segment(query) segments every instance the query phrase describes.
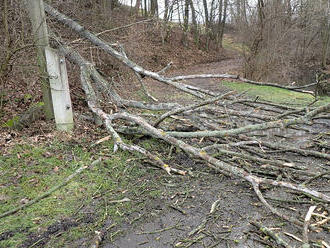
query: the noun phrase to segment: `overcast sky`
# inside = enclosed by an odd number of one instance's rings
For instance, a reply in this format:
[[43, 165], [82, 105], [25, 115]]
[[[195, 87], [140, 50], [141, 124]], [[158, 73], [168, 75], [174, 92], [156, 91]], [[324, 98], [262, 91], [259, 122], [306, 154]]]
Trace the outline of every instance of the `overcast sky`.
[[[197, 0], [193, 0], [195, 8], [197, 12], [201, 13], [202, 16], [203, 14], [203, 8], [202, 1]], [[159, 10], [159, 14], [161, 18], [163, 17], [164, 13], [164, 0], [158, 0]], [[131, 5], [131, 1], [132, 3], [132, 5], [135, 6], [136, 0], [120, 0], [120, 2], [127, 5]], [[173, 10], [173, 21], [177, 21], [178, 19], [178, 13], [176, 9], [174, 12]], [[210, 0], [207, 1], [210, 2]], [[141, 1], [144, 2], [143, 0]], [[184, 2], [183, 0], [182, 2]]]
[[[199, 23], [200, 22], [202, 22], [204, 14], [203, 5], [203, 1], [201, 0], [193, 0]], [[159, 14], [160, 18], [162, 18], [164, 14], [164, 0], [158, 0], [159, 8]], [[135, 6], [136, 0], [120, 0], [120, 2], [127, 5], [131, 5]], [[173, 10], [173, 21], [178, 21], [178, 12], [176, 8], [174, 12]], [[248, 2], [250, 6], [255, 6], [256, 0], [249, 0], [246, 2]], [[210, 2], [213, 0], [207, 0], [207, 1], [210, 5]], [[183, 1], [180, 1], [183, 5], [184, 1], [185, 0], [181, 0]], [[179, 15], [182, 15], [182, 11], [180, 12], [181, 14]], [[144, 0], [141, 1], [144, 2]], [[172, 2], [171, 0], [169, 1]], [[180, 9], [182, 10], [183, 8]]]

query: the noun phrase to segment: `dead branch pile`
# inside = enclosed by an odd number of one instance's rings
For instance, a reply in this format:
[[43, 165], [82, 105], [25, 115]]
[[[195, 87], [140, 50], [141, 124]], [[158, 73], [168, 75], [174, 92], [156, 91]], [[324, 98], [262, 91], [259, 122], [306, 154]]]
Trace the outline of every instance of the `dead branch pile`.
[[[234, 75], [196, 75], [173, 77], [163, 76], [163, 70], [157, 73], [145, 69], [129, 59], [120, 45], [113, 46], [99, 38], [79, 24], [56, 10], [49, 5], [45, 4], [46, 12], [55, 19], [75, 31], [83, 38], [88, 40], [130, 68], [144, 86], [143, 78], [148, 77], [175, 88], [185, 93], [196, 97], [196, 103], [186, 106], [182, 106], [177, 103], [160, 103], [145, 90], [146, 94], [151, 99], [151, 103], [123, 99], [116, 91], [112, 83], [104, 79], [96, 69], [94, 65], [87, 61], [76, 51], [65, 44], [58, 38], [53, 36], [53, 45], [57, 48], [73, 63], [79, 65], [81, 74], [81, 85], [85, 92], [88, 105], [91, 111], [102, 121], [114, 140], [114, 150], [121, 149], [141, 153], [150, 159], [154, 165], [164, 169], [168, 174], [175, 173], [185, 175], [186, 171], [177, 169], [163, 161], [160, 157], [137, 145], [126, 144], [119, 134], [141, 134], [154, 137], [180, 149], [195, 158], [201, 161], [216, 172], [229, 176], [238, 177], [250, 183], [261, 202], [273, 213], [303, 228], [304, 224], [303, 216], [294, 216], [283, 213], [269, 203], [264, 195], [262, 185], [275, 186], [286, 192], [287, 197], [295, 198], [297, 194], [308, 198], [311, 202], [330, 203], [330, 196], [321, 192], [322, 189], [310, 185], [316, 180], [329, 180], [329, 162], [330, 158], [328, 145], [329, 133], [325, 131], [329, 118], [330, 104], [318, 107], [308, 106], [304, 108], [297, 108], [256, 100], [247, 99], [232, 92], [228, 92], [220, 94], [183, 83], [182, 80], [201, 77], [208, 77], [239, 78]], [[135, 114], [134, 108], [153, 110], [162, 110], [164, 114], [145, 117]], [[103, 110], [100, 102], [111, 102], [113, 109], [109, 114]], [[316, 229], [314, 225], [309, 225], [311, 229]], [[317, 164], [311, 163], [317, 160]]]

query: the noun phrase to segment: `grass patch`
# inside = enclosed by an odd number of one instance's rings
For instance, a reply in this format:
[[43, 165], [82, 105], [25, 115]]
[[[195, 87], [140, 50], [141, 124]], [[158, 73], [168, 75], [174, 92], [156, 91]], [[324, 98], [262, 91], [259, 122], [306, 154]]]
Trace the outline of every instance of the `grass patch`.
[[[51, 235], [47, 238], [47, 242], [41, 247], [69, 247], [75, 247], [73, 243], [82, 238], [93, 237], [95, 230], [104, 225], [104, 221], [110, 217], [113, 222], [119, 224], [131, 212], [144, 207], [144, 202], [137, 204], [132, 202], [114, 203], [109, 202], [127, 197], [133, 200], [137, 198], [152, 198], [159, 194], [156, 184], [149, 184], [151, 176], [147, 173], [156, 173], [152, 170], [138, 166], [130, 153], [119, 151], [113, 155], [111, 141], [91, 150], [87, 146], [68, 144], [55, 141], [50, 144], [38, 145], [23, 144], [14, 146], [7, 155], [0, 157], [0, 214], [17, 207], [24, 202], [35, 198], [44, 192], [57, 185], [82, 165], [90, 165], [92, 161], [97, 158], [97, 154], [106, 154], [108, 158], [105, 162], [85, 170], [67, 185], [54, 193], [50, 196], [19, 212], [1, 219], [0, 232], [0, 247], [19, 247], [30, 237], [31, 233], [45, 233], [52, 226], [66, 218], [71, 219], [78, 222], [58, 236]], [[83, 221], [88, 217], [92, 217], [93, 221]]]
[[228, 37], [224, 37], [222, 43], [223, 48], [234, 51], [241, 53], [245, 53], [249, 51], [248, 47], [240, 43], [234, 42], [234, 40], [232, 38]]
[[[245, 94], [253, 98], [258, 96], [260, 100], [262, 100], [281, 104], [285, 104], [295, 106], [306, 106], [314, 101], [314, 96], [307, 94], [288, 90], [275, 87], [267, 86], [261, 86], [245, 83], [237, 82], [221, 81], [221, 85], [236, 91], [241, 92], [247, 91]], [[330, 103], [330, 97], [323, 97], [314, 105], [322, 105]]]

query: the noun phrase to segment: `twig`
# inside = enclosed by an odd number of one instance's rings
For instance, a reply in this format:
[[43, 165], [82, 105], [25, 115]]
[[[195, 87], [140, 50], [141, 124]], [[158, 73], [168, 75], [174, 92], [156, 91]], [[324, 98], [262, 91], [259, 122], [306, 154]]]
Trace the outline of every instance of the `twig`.
[[208, 104], [213, 103], [233, 93], [232, 91], [210, 99], [208, 99], [199, 103], [193, 104], [188, 106], [175, 109], [164, 114], [155, 122], [154, 127], [157, 127], [163, 120], [172, 115], [184, 112], [185, 111], [192, 110]]
[[112, 203], [117, 203], [130, 202], [131, 200], [129, 198], [125, 197], [125, 198], [118, 200], [113, 200], [108, 202], [109, 204]]
[[185, 210], [184, 210], [180, 207], [173, 204], [168, 206], [172, 207], [171, 208], [178, 211], [184, 215], [186, 215], [187, 214]]
[[300, 170], [302, 170], [306, 168], [296, 166], [292, 163], [288, 163], [283, 161], [277, 160], [273, 160], [261, 158], [254, 156], [242, 153], [243, 152], [235, 152], [217, 148], [218, 154], [215, 154], [215, 156], [219, 154], [221, 155], [224, 154], [229, 155], [233, 157], [239, 157], [247, 159], [251, 161], [260, 162], [260, 163], [269, 164], [277, 166], [284, 168], [294, 168]]
[[275, 233], [268, 228], [264, 226], [257, 222], [250, 222], [251, 224], [255, 226], [261, 231], [267, 235], [268, 235], [279, 245], [281, 245], [287, 248], [291, 248], [291, 246], [285, 241], [281, 238], [280, 238], [278, 234]]
[[303, 234], [303, 241], [306, 245], [307, 244], [309, 243], [308, 232], [308, 228], [310, 224], [310, 221], [312, 214], [316, 208], [316, 206], [311, 206], [308, 211], [305, 217], [304, 223]]
[[248, 125], [239, 128], [221, 131], [208, 131], [186, 132], [168, 132], [168, 134], [174, 137], [186, 137], [184, 138], [193, 137], [221, 137], [232, 136], [236, 135], [250, 132], [254, 131], [263, 130], [274, 128], [282, 128], [297, 124], [303, 124], [308, 122], [311, 118], [320, 113], [330, 110], [330, 103], [325, 105], [321, 106], [314, 110], [309, 112], [305, 115], [301, 117], [297, 118], [287, 119], [268, 122], [262, 123], [263, 124]]
[[166, 66], [167, 67], [165, 67], [161, 70], [156, 73], [160, 74], [165, 73], [171, 66], [173, 63], [171, 60]]
[[317, 179], [326, 175], [330, 175], [330, 174], [329, 170], [328, 172], [321, 173], [311, 178], [310, 178], [304, 182], [303, 181], [302, 185], [306, 185]]
[[154, 234], [163, 232], [173, 229], [177, 228], [181, 225], [180, 224], [176, 224], [176, 225], [171, 226], [161, 229], [153, 231], [148, 232], [144, 232], [136, 233], [139, 235], [150, 234]]
[[[125, 28], [141, 23], [152, 21], [154, 19], [148, 19], [144, 20], [133, 23], [122, 26], [107, 30], [105, 30], [101, 32], [95, 34], [95, 36], [99, 36], [106, 33], [114, 31]], [[75, 43], [84, 39], [80, 38], [70, 42], [71, 43]]]
[[270, 148], [275, 149], [282, 149], [296, 153], [306, 156], [310, 155], [315, 157], [324, 158], [330, 160], [330, 154], [318, 152], [318, 151], [305, 150], [297, 148], [293, 146], [289, 146], [276, 143], [272, 143], [265, 141], [258, 141], [260, 145], [263, 145]]
[[219, 148], [240, 147], [239, 146], [254, 144], [259, 144], [258, 141], [242, 141], [234, 143], [219, 144], [215, 144], [207, 146], [201, 149], [206, 151]]
[[220, 202], [219, 198], [218, 200], [217, 200], [214, 202], [213, 203], [211, 206], [210, 212], [208, 213], [213, 214], [214, 213], [217, 207]]
[[[151, 99], [152, 100], [156, 102], [158, 102], [158, 99], [157, 99], [150, 94], [145, 86], [145, 85], [142, 78], [140, 74], [136, 72], [133, 73], [136, 75], [136, 76], [138, 80], [139, 81], [143, 91], [145, 95]], [[127, 59], [128, 59], [128, 58], [125, 51], [123, 46], [120, 43], [120, 49], [123, 56]]]
[[299, 242], [303, 242], [301, 241], [303, 240], [298, 237], [292, 234], [287, 232], [283, 232], [284, 234], [294, 239]]
[[177, 81], [190, 79], [203, 78], [225, 78], [234, 79], [238, 79], [239, 77], [238, 75], [222, 74], [195, 74], [193, 75], [177, 76], [169, 78], [170, 80]]
[[322, 246], [323, 244], [325, 248], [330, 248], [330, 245], [324, 241], [320, 242], [322, 243]]
[[141, 75], [135, 72], [134, 72], [139, 81], [143, 91], [146, 96], [148, 97], [152, 100], [156, 102], [158, 102], [158, 99], [151, 95], [145, 86], [145, 85], [141, 76]]
[[312, 91], [299, 90], [300, 87], [291, 87], [275, 84], [274, 83], [260, 82], [255, 81], [244, 78], [239, 78], [239, 80], [244, 82], [256, 85], [263, 86], [268, 86], [290, 90], [302, 93], [306, 93], [309, 94], [314, 95], [314, 92]]
[[100, 245], [103, 239], [105, 234], [104, 231], [95, 231], [95, 237], [93, 241], [92, 242], [92, 246], [91, 244], [90, 248], [99, 248]]

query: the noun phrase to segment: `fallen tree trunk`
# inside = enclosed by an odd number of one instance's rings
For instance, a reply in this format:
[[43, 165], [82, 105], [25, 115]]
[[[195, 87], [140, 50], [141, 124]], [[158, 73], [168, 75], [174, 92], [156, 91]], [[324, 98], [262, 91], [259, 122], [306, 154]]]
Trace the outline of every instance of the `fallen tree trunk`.
[[87, 39], [95, 45], [100, 47], [106, 52], [127, 66], [135, 72], [142, 75], [150, 77], [160, 82], [170, 85], [183, 91], [187, 93], [195, 96], [199, 98], [205, 98], [204, 94], [200, 93], [198, 90], [203, 91], [197, 87], [187, 86], [183, 84], [167, 79], [159, 74], [145, 69], [130, 60], [110, 46], [110, 45], [94, 35], [89, 31], [79, 24], [56, 10], [49, 5], [45, 3], [45, 11], [52, 16], [58, 21], [64, 24], [69, 27], [73, 30], [77, 32], [82, 37]]
[[260, 124], [252, 125], [248, 125], [240, 128], [228, 130], [220, 131], [209, 131], [187, 132], [169, 132], [169, 135], [176, 137], [186, 137], [184, 138], [193, 137], [223, 137], [236, 135], [250, 132], [255, 131], [264, 130], [274, 128], [285, 128], [291, 125], [307, 123], [316, 115], [320, 113], [325, 112], [330, 110], [330, 104], [327, 104], [316, 109], [299, 118], [279, 120], [275, 121], [267, 122]]
[[[237, 176], [251, 183], [256, 193], [261, 201], [275, 214], [287, 220], [299, 225], [303, 225], [301, 222], [291, 217], [284, 215], [267, 203], [259, 189], [261, 184], [271, 184], [269, 185], [284, 187], [308, 194], [321, 199], [330, 203], [330, 197], [314, 190], [309, 189], [305, 187], [285, 182], [261, 178], [250, 174], [244, 170], [236, 167], [231, 166], [216, 159], [207, 154], [205, 151], [193, 147], [180, 140], [178, 140], [163, 131], [153, 127], [141, 118], [124, 112], [110, 115], [103, 112], [96, 104], [96, 95], [93, 91], [90, 81], [90, 70], [87, 69], [89, 65], [85, 65], [80, 61], [82, 76], [81, 78], [83, 87], [87, 96], [87, 100], [90, 108], [97, 115], [102, 118], [107, 128], [112, 135], [115, 141], [115, 147], [119, 146], [122, 149], [132, 151], [136, 151], [154, 160], [159, 167], [162, 168], [169, 173], [172, 171], [179, 172], [181, 175], [185, 173], [172, 168], [166, 164], [158, 157], [156, 157], [142, 148], [125, 144], [117, 133], [113, 128], [111, 124], [112, 120], [121, 119], [131, 121], [139, 125], [151, 135], [178, 147], [194, 156], [207, 161], [206, 165], [214, 169], [219, 172], [225, 173], [227, 175], [232, 175]], [[304, 116], [304, 119], [309, 118], [330, 107], [327, 105], [319, 108]]]
[[[144, 134], [155, 137], [181, 149], [192, 156], [203, 161], [205, 165], [220, 173], [240, 178], [250, 183], [261, 202], [273, 213], [295, 224], [302, 226], [304, 224], [296, 218], [288, 216], [277, 210], [266, 201], [260, 189], [260, 185], [264, 184], [293, 190], [330, 203], [330, 196], [307, 187], [303, 184], [292, 183], [288, 181], [267, 178], [256, 175], [245, 169], [213, 157], [203, 149], [195, 147], [188, 142], [176, 138], [188, 138], [201, 138], [200, 143], [208, 137], [208, 141], [217, 142], [221, 139], [237, 138], [236, 144], [242, 141], [240, 135], [262, 130], [277, 128], [285, 129], [293, 125], [304, 124], [309, 124], [312, 119], [321, 113], [330, 111], [330, 104], [318, 107], [300, 116], [302, 110], [276, 104], [247, 100], [238, 100], [233, 97], [230, 101], [216, 102], [228, 94], [218, 96], [213, 92], [184, 84], [175, 82], [173, 78], [168, 78], [161, 76], [157, 73], [146, 70], [131, 61], [124, 55], [117, 51], [77, 23], [57, 11], [50, 6], [45, 4], [46, 11], [58, 20], [71, 28], [95, 44], [133, 70], [133, 72], [147, 76], [177, 88], [182, 91], [203, 99], [202, 103], [195, 103], [186, 107], [173, 103], [150, 104], [122, 99], [111, 86], [97, 71], [94, 66], [87, 61], [75, 51], [58, 41], [55, 45], [61, 50], [70, 61], [79, 65], [81, 72], [81, 83], [86, 95], [87, 102], [91, 111], [101, 119], [114, 141], [114, 151], [121, 149], [142, 154], [151, 160], [153, 164], [169, 173], [173, 172], [184, 175], [185, 171], [178, 170], [169, 166], [160, 157], [141, 147], [124, 143], [114, 126], [116, 121], [120, 120], [121, 125], [124, 120], [129, 126], [134, 128], [138, 125]], [[265, 115], [260, 117], [268, 121], [263, 123], [246, 125], [242, 127], [225, 130], [226, 126], [220, 128], [214, 125], [219, 117], [216, 110], [220, 108], [225, 112], [230, 105], [249, 104], [253, 107], [258, 104], [268, 105], [262, 109], [267, 113], [278, 113], [269, 119], [277, 119], [271, 122]], [[139, 116], [129, 113], [123, 109], [115, 109], [110, 113], [104, 112], [100, 106], [96, 88], [100, 88], [118, 108], [123, 106], [138, 107], [153, 109], [171, 110], [161, 116], [157, 116], [156, 121], [149, 121]], [[203, 131], [189, 132], [173, 132], [163, 129], [156, 128], [162, 121], [175, 114], [180, 114], [188, 116], [193, 125]], [[252, 158], [249, 154], [243, 157], [253, 164], [269, 162], [269, 160]], [[206, 104], [213, 104], [213, 107], [205, 108], [211, 113], [197, 113], [196, 109]], [[237, 152], [228, 151], [225, 155], [233, 157], [237, 156]], [[315, 152], [306, 153], [316, 155], [325, 159], [329, 158]], [[201, 123], [204, 118], [210, 119], [210, 123], [205, 124]], [[214, 130], [206, 130], [205, 126], [214, 128]], [[302, 150], [291, 149], [300, 154]], [[272, 164], [278, 165], [283, 163], [278, 161]], [[207, 99], [208, 95], [217, 97]], [[285, 116], [291, 116], [291, 118], [281, 119]], [[302, 172], [303, 177], [310, 174]], [[245, 145], [250, 144], [246, 142], [239, 145]]]
[[285, 215], [281, 213], [269, 204], [264, 198], [259, 188], [261, 184], [266, 184], [283, 187], [305, 193], [321, 199], [327, 202], [330, 202], [330, 197], [322, 193], [309, 189], [304, 186], [297, 185], [286, 182], [267, 179], [258, 177], [250, 174], [246, 171], [237, 167], [234, 167], [220, 161], [210, 156], [204, 151], [193, 147], [180, 140], [176, 139], [165, 132], [157, 129], [153, 127], [146, 122], [141, 118], [132, 115], [127, 113], [118, 113], [108, 116], [112, 119], [124, 119], [135, 122], [143, 128], [149, 133], [153, 136], [166, 141], [171, 144], [179, 147], [186, 152], [191, 154], [196, 157], [204, 160], [207, 162], [206, 165], [214, 169], [219, 172], [226, 172], [225, 174], [233, 175], [241, 178], [251, 183], [257, 195], [262, 202], [275, 214], [286, 220], [287, 220], [297, 225], [303, 226], [303, 223], [296, 219]]
[[314, 91], [308, 91], [302, 90], [300, 89], [310, 87], [318, 85], [316, 84], [318, 83], [314, 83], [303, 86], [294, 87], [290, 86], [286, 86], [273, 83], [265, 82], [259, 82], [244, 78], [240, 77], [239, 75], [225, 74], [197, 74], [193, 75], [177, 76], [169, 78], [170, 80], [175, 81], [185, 80], [189, 79], [208, 78], [219, 78], [232, 79], [255, 85], [262, 86], [268, 86], [294, 91], [302, 93], [305, 93], [314, 95]]

